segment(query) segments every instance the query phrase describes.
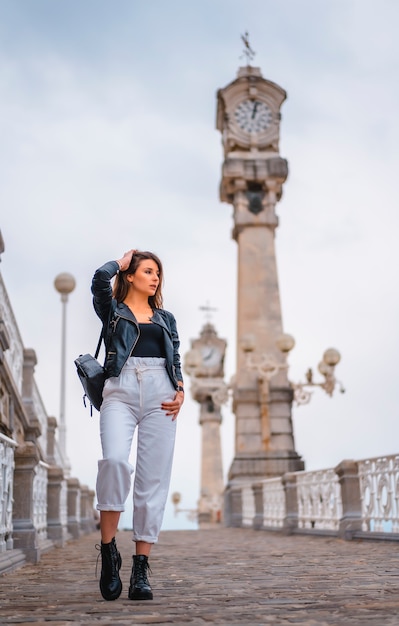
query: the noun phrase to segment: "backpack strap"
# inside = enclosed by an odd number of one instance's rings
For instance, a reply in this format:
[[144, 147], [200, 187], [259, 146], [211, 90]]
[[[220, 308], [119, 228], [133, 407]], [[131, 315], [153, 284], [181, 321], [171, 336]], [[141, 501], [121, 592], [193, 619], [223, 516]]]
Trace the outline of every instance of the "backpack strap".
[[103, 337], [103, 328], [102, 328], [99, 339], [95, 354], [95, 360], [96, 358], [97, 360], [101, 345], [101, 344]]

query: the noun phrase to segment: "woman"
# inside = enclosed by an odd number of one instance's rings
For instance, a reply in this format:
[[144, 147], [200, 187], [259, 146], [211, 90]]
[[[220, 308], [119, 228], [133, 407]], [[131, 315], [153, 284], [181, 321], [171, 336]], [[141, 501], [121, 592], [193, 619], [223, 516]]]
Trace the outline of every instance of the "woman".
[[[136, 546], [128, 595], [131, 600], [145, 600], [154, 598], [147, 576], [149, 554], [153, 543], [157, 541], [161, 525], [169, 487], [176, 429], [176, 419], [184, 400], [184, 392], [179, 351], [179, 340], [174, 315], [163, 309], [162, 291], [163, 273], [161, 261], [154, 253], [129, 250], [118, 261], [109, 261], [95, 272], [92, 283], [93, 302], [95, 310], [103, 324], [103, 336], [106, 350], [105, 365], [106, 377], [100, 414], [100, 430], [103, 458], [98, 464], [97, 487], [97, 508], [100, 512], [101, 547], [102, 567], [100, 582], [101, 595], [107, 600], [116, 600], [123, 589], [119, 574], [122, 560], [115, 541], [119, 518], [130, 490], [133, 467], [128, 463], [134, 431], [138, 426], [137, 453], [133, 498], [133, 540]], [[115, 276], [113, 287], [110, 283]]]

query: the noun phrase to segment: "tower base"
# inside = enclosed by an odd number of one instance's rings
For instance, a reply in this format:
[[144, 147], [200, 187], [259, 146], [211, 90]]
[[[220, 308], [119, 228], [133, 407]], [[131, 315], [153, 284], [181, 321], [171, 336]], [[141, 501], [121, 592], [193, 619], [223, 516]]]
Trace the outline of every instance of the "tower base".
[[305, 464], [295, 451], [269, 451], [267, 452], [239, 454], [235, 456], [229, 472], [229, 481], [225, 490], [224, 497], [224, 525], [241, 527], [243, 522], [243, 512], [242, 489], [239, 487], [244, 483], [254, 484], [259, 481], [284, 475], [289, 472], [297, 472], [305, 469]]
[[258, 480], [280, 476], [288, 472], [291, 472], [304, 470], [304, 462], [300, 456], [294, 451], [260, 451], [262, 452], [242, 453], [236, 454], [229, 471], [228, 477], [229, 482]]
[[236, 455], [230, 468], [227, 486], [225, 490], [224, 507], [224, 522], [225, 526], [242, 527], [243, 513], [242, 491], [239, 485], [243, 483], [248, 483], [253, 484], [259, 481], [283, 475], [290, 472], [304, 471], [304, 462], [298, 454], [294, 451], [263, 451], [258, 453], [242, 453]]

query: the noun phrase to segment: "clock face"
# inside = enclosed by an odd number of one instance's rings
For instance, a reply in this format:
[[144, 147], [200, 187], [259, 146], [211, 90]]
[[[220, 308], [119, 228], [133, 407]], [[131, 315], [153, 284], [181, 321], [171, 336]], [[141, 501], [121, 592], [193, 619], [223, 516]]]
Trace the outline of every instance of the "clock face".
[[207, 368], [215, 367], [219, 364], [221, 360], [221, 356], [220, 352], [216, 347], [212, 346], [204, 346], [201, 351], [202, 353], [202, 358], [203, 366]]
[[234, 113], [235, 121], [241, 129], [249, 133], [259, 133], [266, 130], [272, 124], [272, 113], [269, 107], [265, 103], [258, 100], [245, 100], [238, 105]]

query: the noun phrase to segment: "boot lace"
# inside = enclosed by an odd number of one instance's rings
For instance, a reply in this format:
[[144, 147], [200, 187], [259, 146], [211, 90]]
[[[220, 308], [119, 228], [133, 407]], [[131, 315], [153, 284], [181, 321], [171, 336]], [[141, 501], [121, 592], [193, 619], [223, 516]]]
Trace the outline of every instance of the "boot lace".
[[[98, 564], [99, 560], [102, 555], [102, 547], [99, 543], [95, 544], [95, 548], [98, 552], [97, 558], [96, 561], [95, 574], [96, 580], [98, 577]], [[112, 576], [116, 576], [118, 570], [116, 566], [118, 560], [117, 558], [113, 559], [111, 554], [110, 564], [112, 573], [111, 574]], [[117, 557], [118, 556], [117, 551], [118, 553], [116, 546], [115, 549], [115, 557]], [[111, 552], [112, 552], [114, 548], [111, 548]]]
[[95, 548], [98, 552], [97, 559], [96, 558], [95, 576], [96, 580], [98, 577], [98, 562], [101, 555], [101, 545], [99, 544], [95, 544]]
[[148, 562], [139, 561], [137, 566], [135, 562], [134, 569], [134, 576], [136, 584], [139, 583], [143, 583], [149, 585], [147, 573], [151, 575], [152, 571]]

